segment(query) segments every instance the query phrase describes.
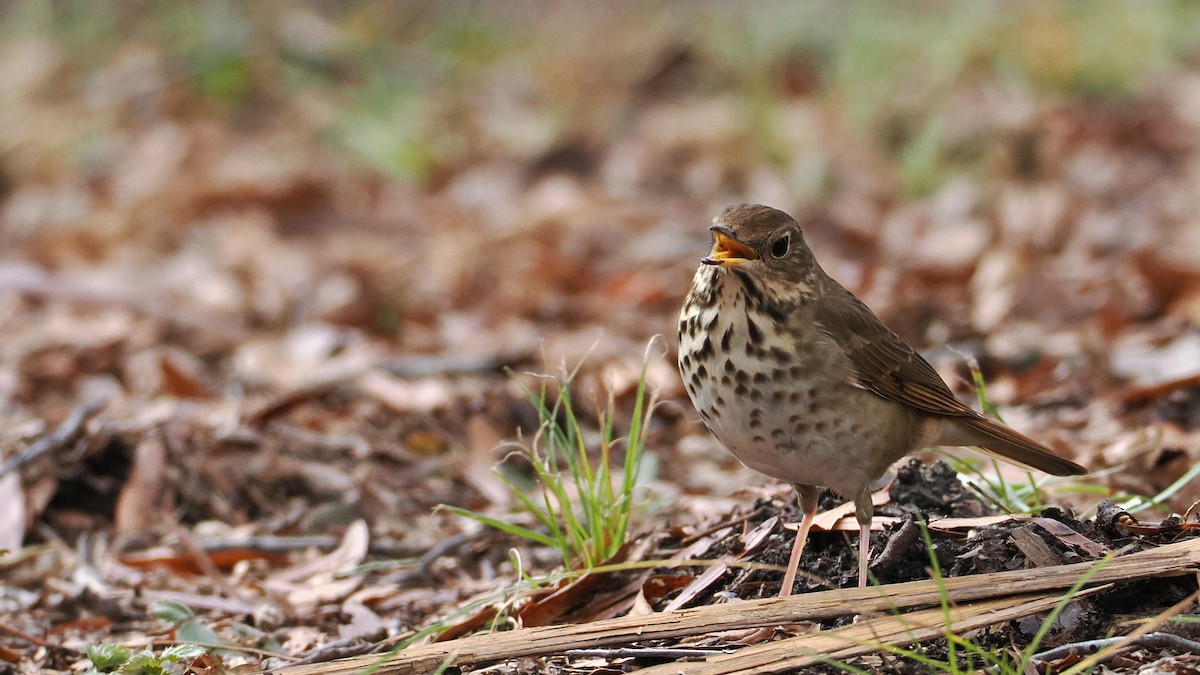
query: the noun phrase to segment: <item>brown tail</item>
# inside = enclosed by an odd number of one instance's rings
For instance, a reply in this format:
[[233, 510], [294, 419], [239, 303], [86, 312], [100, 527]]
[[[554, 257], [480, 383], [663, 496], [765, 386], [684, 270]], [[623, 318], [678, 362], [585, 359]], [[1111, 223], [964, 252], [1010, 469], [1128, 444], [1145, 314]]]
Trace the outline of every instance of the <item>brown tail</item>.
[[1080, 465], [1059, 456], [1048, 448], [1004, 425], [985, 418], [955, 419], [956, 434], [950, 434], [955, 442], [950, 444], [976, 446], [1005, 460], [1055, 475], [1078, 475], [1087, 473], [1086, 469]]

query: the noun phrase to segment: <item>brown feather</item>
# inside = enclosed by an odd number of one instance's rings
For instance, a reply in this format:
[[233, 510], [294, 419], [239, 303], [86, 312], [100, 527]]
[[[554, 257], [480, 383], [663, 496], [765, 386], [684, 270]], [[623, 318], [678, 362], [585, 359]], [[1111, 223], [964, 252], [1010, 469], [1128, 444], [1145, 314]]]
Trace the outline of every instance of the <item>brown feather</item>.
[[826, 276], [825, 294], [816, 300], [816, 316], [831, 338], [837, 342], [853, 365], [858, 384], [884, 398], [904, 404], [925, 413], [954, 417], [978, 417], [977, 413], [958, 400], [930, 364], [897, 335], [889, 329], [860, 301], [835, 281]]
[[1086, 469], [1080, 465], [1059, 456], [1043, 445], [1002, 424], [980, 416], [967, 419], [956, 419], [936, 441], [947, 444], [975, 446], [991, 454], [998, 455], [1005, 460], [1054, 475], [1080, 475], [1086, 473]]
[[830, 337], [837, 342], [853, 365], [858, 384], [884, 398], [895, 401], [927, 414], [948, 418], [947, 432], [937, 439], [938, 444], [977, 446], [1011, 461], [1055, 475], [1075, 475], [1087, 473], [1082, 466], [1060, 457], [1047, 447], [1003, 425], [985, 418], [958, 400], [930, 364], [897, 335], [883, 324], [865, 305], [834, 280], [827, 278], [825, 294], [816, 301], [816, 316]]

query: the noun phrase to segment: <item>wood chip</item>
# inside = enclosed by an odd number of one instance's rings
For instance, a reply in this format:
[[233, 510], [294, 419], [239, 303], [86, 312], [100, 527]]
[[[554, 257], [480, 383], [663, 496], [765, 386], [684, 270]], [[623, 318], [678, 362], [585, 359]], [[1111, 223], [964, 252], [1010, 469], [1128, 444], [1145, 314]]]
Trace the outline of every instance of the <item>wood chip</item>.
[[1050, 547], [1041, 536], [1034, 532], [1031, 525], [1025, 525], [1013, 531], [1010, 536], [1013, 543], [1025, 556], [1031, 567], [1043, 567], [1059, 565], [1063, 562], [1060, 555]]

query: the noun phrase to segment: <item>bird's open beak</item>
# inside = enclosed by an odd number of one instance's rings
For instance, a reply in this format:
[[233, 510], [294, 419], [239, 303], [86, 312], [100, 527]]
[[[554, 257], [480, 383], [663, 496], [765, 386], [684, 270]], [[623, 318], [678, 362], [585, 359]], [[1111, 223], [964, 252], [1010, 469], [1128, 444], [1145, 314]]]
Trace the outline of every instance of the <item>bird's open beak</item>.
[[704, 264], [708, 265], [727, 266], [738, 265], [759, 257], [751, 247], [738, 241], [729, 227], [722, 225], [715, 225], [709, 228], [714, 235], [714, 246], [709, 256], [700, 260]]

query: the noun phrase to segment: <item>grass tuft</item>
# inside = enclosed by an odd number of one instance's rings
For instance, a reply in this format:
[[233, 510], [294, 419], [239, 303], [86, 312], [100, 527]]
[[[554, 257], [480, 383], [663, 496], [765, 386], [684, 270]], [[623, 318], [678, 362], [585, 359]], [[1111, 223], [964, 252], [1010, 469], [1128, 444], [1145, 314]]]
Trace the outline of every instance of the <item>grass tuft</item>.
[[588, 435], [576, 413], [571, 391], [579, 366], [557, 379], [540, 375], [541, 385], [535, 388], [517, 380], [538, 414], [539, 427], [531, 442], [519, 450], [533, 468], [536, 487], [528, 492], [498, 470], [495, 474], [509, 489], [521, 509], [534, 517], [541, 527], [536, 529], [455, 506], [441, 506], [450, 512], [559, 551], [566, 570], [591, 569], [613, 556], [626, 540], [637, 479], [655, 403], [655, 395], [647, 392], [646, 369], [651, 347], [647, 348], [625, 437], [616, 437], [616, 410], [611, 394], [606, 407], [596, 414], [600, 437], [596, 447], [589, 447]]

